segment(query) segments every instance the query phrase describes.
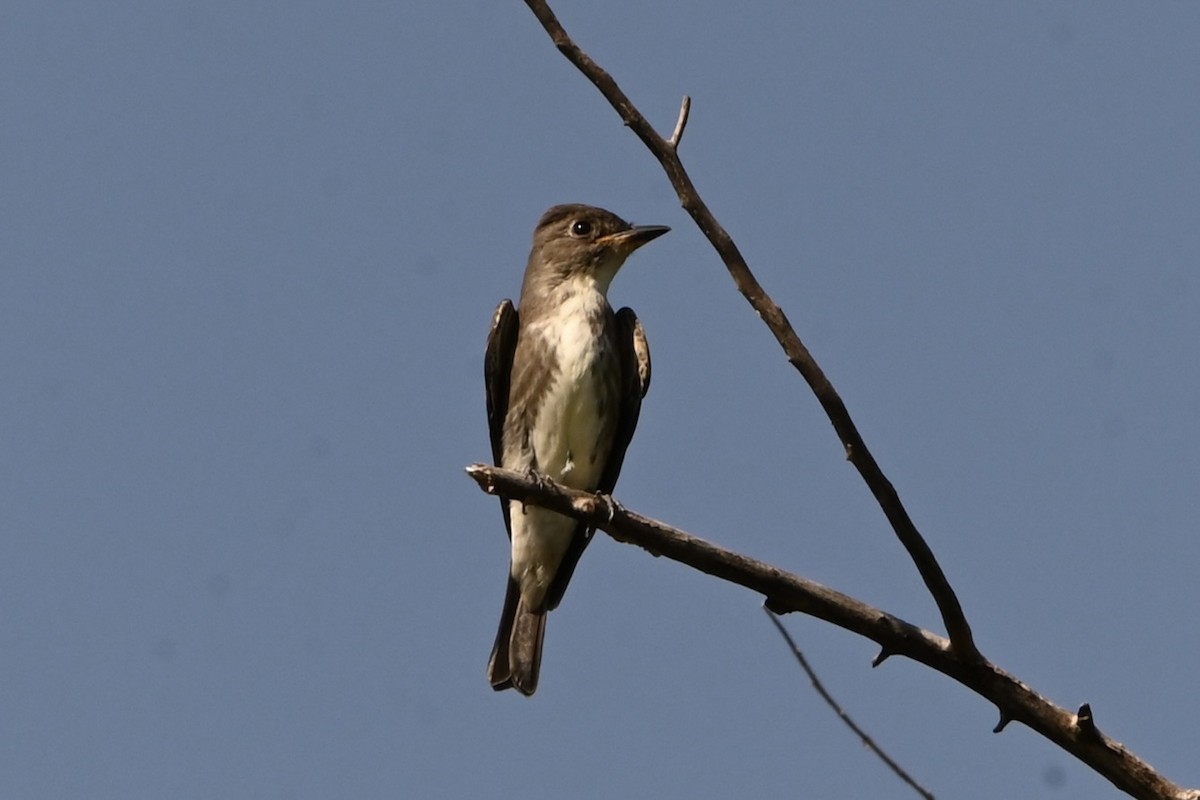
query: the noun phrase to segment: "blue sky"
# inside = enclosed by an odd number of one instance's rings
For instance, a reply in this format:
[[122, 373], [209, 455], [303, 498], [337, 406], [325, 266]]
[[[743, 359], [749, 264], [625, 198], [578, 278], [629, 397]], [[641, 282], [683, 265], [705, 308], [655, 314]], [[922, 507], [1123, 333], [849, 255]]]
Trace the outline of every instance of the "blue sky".
[[[584, 201], [675, 230], [628, 262], [610, 296], [639, 311], [654, 350], [654, 382], [616, 494], [626, 506], [850, 593], [934, 630], [937, 611], [812, 398], [683, 212], [653, 159], [553, 46], [522, 3], [15, 3], [0, 28], [0, 376], [0, 767], [4, 798], [726, 797], [753, 794], [816, 797], [908, 796], [816, 699], [752, 594], [599, 537], [549, 624], [542, 684], [533, 700], [490, 691], [483, 674], [503, 596], [507, 551], [499, 510], [460, 470], [488, 456], [480, 357], [494, 304], [517, 293], [534, 223], [548, 205]], [[984, 654], [1064, 706], [1091, 702], [1098, 724], [1181, 784], [1200, 785], [1197, 745], [1200, 473], [1200, 50], [1200, 6], [1104, 3], [690, 3], [686, 8], [617, 1], [554, 4], [565, 25], [662, 130], [671, 128], [683, 93], [695, 101], [681, 154], [698, 187], [829, 375], [958, 590]], [[995, 709], [946, 679], [897, 658], [872, 671], [872, 645], [794, 614], [787, 624], [845, 707], [939, 797], [1118, 797], [1108, 784], [1020, 725], [994, 736]]]

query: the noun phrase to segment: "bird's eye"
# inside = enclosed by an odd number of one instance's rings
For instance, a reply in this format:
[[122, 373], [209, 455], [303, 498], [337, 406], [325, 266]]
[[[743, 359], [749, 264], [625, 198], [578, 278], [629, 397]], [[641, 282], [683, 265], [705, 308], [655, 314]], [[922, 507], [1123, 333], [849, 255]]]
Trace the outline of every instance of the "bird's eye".
[[572, 223], [570, 231], [571, 230], [572, 235], [579, 237], [588, 236], [592, 231], [592, 225], [590, 221], [581, 219]]

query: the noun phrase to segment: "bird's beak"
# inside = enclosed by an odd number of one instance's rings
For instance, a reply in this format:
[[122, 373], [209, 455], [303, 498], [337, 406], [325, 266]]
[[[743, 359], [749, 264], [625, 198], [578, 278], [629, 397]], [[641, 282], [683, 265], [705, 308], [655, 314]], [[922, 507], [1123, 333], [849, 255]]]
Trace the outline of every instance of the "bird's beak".
[[626, 256], [643, 245], [668, 232], [670, 228], [666, 226], [657, 226], [651, 225], [639, 226], [635, 225], [626, 230], [617, 232], [604, 237], [601, 241], [613, 246]]

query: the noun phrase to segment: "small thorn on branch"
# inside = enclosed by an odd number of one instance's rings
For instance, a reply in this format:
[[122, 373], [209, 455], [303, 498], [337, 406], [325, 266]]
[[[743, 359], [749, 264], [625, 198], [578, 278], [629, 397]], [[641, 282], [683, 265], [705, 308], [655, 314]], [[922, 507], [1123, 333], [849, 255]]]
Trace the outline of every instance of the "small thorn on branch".
[[874, 658], [871, 663], [872, 668], [878, 667], [893, 654], [892, 650], [886, 647], [882, 647], [878, 654]]
[[1100, 738], [1100, 733], [1096, 725], [1092, 711], [1089, 703], [1084, 703], [1079, 709], [1076, 715], [1076, 723], [1081, 734], [1091, 738]]
[[687, 124], [690, 113], [691, 100], [689, 95], [685, 95], [682, 100], [678, 118], [674, 130], [667, 143], [673, 149], [677, 149]]
[[1000, 709], [1000, 718], [992, 732], [997, 734], [1002, 732], [1013, 719], [1011, 715], [1003, 709]]

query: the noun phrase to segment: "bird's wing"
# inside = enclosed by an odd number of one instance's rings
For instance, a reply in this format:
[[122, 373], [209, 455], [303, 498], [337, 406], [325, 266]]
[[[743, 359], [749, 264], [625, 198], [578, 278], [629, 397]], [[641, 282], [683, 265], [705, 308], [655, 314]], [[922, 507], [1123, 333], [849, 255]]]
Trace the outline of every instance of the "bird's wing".
[[[616, 312], [616, 323], [618, 352], [621, 365], [621, 388], [619, 411], [612, 447], [596, 491], [611, 495], [619, 476], [625, 454], [634, 433], [640, 413], [641, 403], [649, 388], [651, 365], [648, 343], [642, 326], [632, 309], [625, 307]], [[554, 609], [559, 604], [579, 559], [595, 531], [582, 523], [577, 529], [547, 595], [547, 608]]]
[[[494, 464], [501, 465], [503, 449], [503, 430], [509, 402], [511, 373], [519, 326], [519, 316], [511, 300], [506, 299], [499, 304], [494, 315], [487, 342], [484, 362], [487, 414]], [[511, 539], [511, 526], [509, 504], [506, 499], [500, 498], [506, 529]]]
[[616, 313], [619, 356], [621, 360], [623, 387], [618, 418], [611, 452], [596, 490], [607, 495], [613, 491], [622, 467], [624, 456], [634, 434], [640, 413], [641, 403], [649, 388], [651, 373], [651, 364], [648, 343], [642, 326], [632, 309], [625, 307]]

